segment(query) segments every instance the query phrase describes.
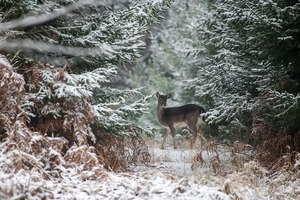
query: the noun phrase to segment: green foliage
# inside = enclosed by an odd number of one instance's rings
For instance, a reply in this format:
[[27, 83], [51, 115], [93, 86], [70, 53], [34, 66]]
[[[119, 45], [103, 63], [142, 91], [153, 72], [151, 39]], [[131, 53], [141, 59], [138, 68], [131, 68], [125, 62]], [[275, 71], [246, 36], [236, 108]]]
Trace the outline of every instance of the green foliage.
[[[225, 137], [242, 138], [248, 138], [250, 133], [257, 129], [258, 124], [268, 124], [270, 129], [274, 132], [278, 132], [283, 129], [287, 129], [292, 132], [299, 131], [299, 86], [300, 82], [299, 67], [299, 52], [300, 40], [299, 36], [300, 8], [299, 1], [268, 0], [249, 0], [237, 1], [229, 0], [193, 1], [186, 2], [175, 1], [165, 20], [153, 33], [151, 48], [152, 63], [140, 71], [145, 72], [149, 77], [140, 81], [145, 84], [149, 80], [154, 80], [148, 86], [151, 92], [166, 89], [176, 94], [175, 99], [181, 103], [195, 101], [207, 107], [206, 120], [213, 128], [206, 131], [215, 136], [215, 129]], [[159, 72], [154, 78], [149, 76], [151, 71]], [[169, 83], [170, 87], [164, 88], [165, 82]]]
[[280, 1], [254, 1], [246, 0], [242, 1], [220, 0], [214, 2], [212, 8], [213, 15], [198, 25], [198, 33], [200, 46], [204, 47], [202, 55], [194, 54], [190, 57], [197, 61], [198, 71], [197, 76], [190, 81], [191, 85], [187, 88], [195, 92], [199, 97], [211, 99], [211, 108], [207, 113], [207, 118], [210, 123], [227, 124], [228, 130], [251, 132], [253, 122], [267, 122], [276, 132], [283, 128], [298, 130], [300, 125], [295, 125], [299, 118], [299, 89], [298, 84], [300, 80], [298, 74], [299, 56], [294, 56], [299, 53], [299, 29], [294, 28], [299, 26], [300, 9], [298, 1], [288, 5]]
[[[207, 98], [200, 98], [194, 95], [193, 89], [187, 90], [186, 87], [190, 85], [189, 79], [193, 78], [197, 73], [197, 68], [195, 60], [189, 58], [189, 56], [196, 55], [200, 55], [204, 48], [199, 45], [197, 31], [199, 20], [199, 15], [207, 17], [209, 14], [206, 10], [206, 5], [204, 5], [203, 1], [193, 0], [189, 1], [174, 1], [170, 10], [165, 14], [166, 19], [156, 26], [152, 28], [151, 41], [149, 49], [149, 58], [146, 63], [142, 63], [135, 68], [132, 74], [133, 79], [131, 81], [132, 86], [144, 87], [144, 93], [148, 94], [152, 94], [157, 91], [167, 94], [171, 92], [172, 96], [168, 102], [168, 106], [175, 106], [193, 102], [204, 106], [205, 107], [209, 107], [211, 99], [208, 95]], [[146, 119], [146, 123], [152, 122], [154, 125], [158, 125], [155, 114], [157, 101], [153, 100], [151, 113], [154, 113], [150, 118]]]
[[[58, 0], [52, 1], [45, 0], [41, 1], [0, 1], [1, 24], [0, 33], [1, 38], [0, 51], [11, 58], [12, 62], [20, 72], [25, 68], [26, 72], [21, 72], [28, 78], [26, 87], [31, 96], [24, 104], [24, 109], [31, 113], [32, 121], [41, 121], [41, 119], [60, 119], [71, 126], [76, 118], [83, 119], [85, 125], [87, 121], [92, 124], [93, 130], [86, 126], [82, 126], [82, 133], [86, 130], [91, 137], [98, 127], [115, 135], [122, 136], [133, 134], [150, 133], [148, 129], [139, 123], [139, 119], [148, 109], [148, 97], [144, 97], [138, 90], [122, 90], [110, 87], [112, 77], [116, 76], [118, 67], [133, 62], [140, 56], [140, 51], [145, 45], [143, 37], [152, 23], [159, 19], [163, 12], [170, 6], [171, 0], [157, 1], [149, 0], [130, 4], [128, 8], [119, 9], [115, 11], [109, 7], [111, 2], [87, 1], [62, 1]], [[37, 62], [48, 63], [52, 65], [32, 64]], [[28, 72], [35, 72], [36, 76], [32, 77]], [[56, 69], [53, 65], [65, 67]], [[19, 50], [16, 54], [10, 53]]]

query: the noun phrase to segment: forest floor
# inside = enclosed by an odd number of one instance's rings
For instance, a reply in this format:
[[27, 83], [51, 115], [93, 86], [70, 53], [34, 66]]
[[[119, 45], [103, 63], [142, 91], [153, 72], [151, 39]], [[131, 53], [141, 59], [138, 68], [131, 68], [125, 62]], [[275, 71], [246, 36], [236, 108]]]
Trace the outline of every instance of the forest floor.
[[[179, 146], [177, 150], [173, 148], [171, 139], [169, 136], [166, 149], [159, 149], [162, 138], [155, 138], [147, 141], [152, 159], [152, 167], [159, 172], [171, 175], [177, 180], [175, 182], [179, 188], [183, 188], [179, 194], [175, 195], [173, 199], [243, 199], [247, 200], [266, 199], [300, 199], [299, 177], [300, 173], [294, 173], [284, 168], [276, 173], [272, 172], [261, 166], [255, 160], [253, 148], [249, 145], [237, 142], [231, 145], [218, 144], [214, 141], [205, 143], [202, 147], [197, 143], [193, 150], [188, 148], [188, 141], [179, 137], [178, 142]], [[165, 199], [172, 198], [172, 196], [165, 196]], [[174, 187], [172, 191], [177, 191]], [[183, 183], [187, 185], [180, 185]]]
[[165, 199], [171, 200], [174, 199], [220, 200], [239, 199], [251, 200], [264, 199], [300, 199], [300, 179], [299, 173], [286, 170], [270, 175], [269, 171], [262, 167], [251, 158], [252, 151], [250, 146], [237, 143], [233, 146], [218, 145], [212, 142], [208, 143], [200, 150], [199, 146], [189, 151], [187, 142], [183, 139], [178, 139], [179, 146], [177, 150], [172, 148], [170, 139], [165, 150], [159, 149], [161, 138], [155, 138], [153, 139], [146, 139], [152, 159], [148, 165], [140, 164], [131, 166], [131, 171], [124, 173], [109, 172], [101, 168], [94, 168], [91, 170], [84, 170], [78, 165], [67, 168], [61, 168], [59, 173], [55, 179], [53, 175], [47, 179], [42, 178], [39, 170], [28, 173], [22, 170], [15, 174], [4, 174], [0, 170], [0, 199], [104, 199], [122, 199], [126, 200], [131, 199], [137, 200], [150, 199], [158, 200]]

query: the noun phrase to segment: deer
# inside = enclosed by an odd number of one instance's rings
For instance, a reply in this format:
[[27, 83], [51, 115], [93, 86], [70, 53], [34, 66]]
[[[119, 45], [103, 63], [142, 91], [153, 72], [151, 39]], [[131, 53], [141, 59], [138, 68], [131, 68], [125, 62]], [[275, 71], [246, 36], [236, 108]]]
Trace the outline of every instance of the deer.
[[176, 129], [179, 128], [187, 127], [190, 132], [191, 132], [193, 136], [191, 139], [189, 147], [192, 149], [198, 137], [198, 132], [201, 137], [200, 140], [202, 146], [202, 140], [207, 141], [202, 134], [201, 125], [204, 121], [204, 119], [201, 115], [205, 112], [204, 108], [195, 104], [188, 104], [176, 107], [166, 107], [167, 101], [171, 96], [170, 94], [166, 95], [163, 95], [156, 91], [156, 96], [158, 101], [157, 104], [157, 109], [156, 114], [159, 124], [164, 128], [163, 139], [161, 149], [164, 149], [166, 140], [169, 133], [170, 132], [173, 138], [173, 145], [175, 150], [177, 148], [176, 141]]

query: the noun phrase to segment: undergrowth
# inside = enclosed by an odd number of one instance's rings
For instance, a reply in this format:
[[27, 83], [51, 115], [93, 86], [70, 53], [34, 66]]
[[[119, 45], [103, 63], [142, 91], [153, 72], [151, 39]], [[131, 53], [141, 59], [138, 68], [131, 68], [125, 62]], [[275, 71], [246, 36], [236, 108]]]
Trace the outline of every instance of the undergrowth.
[[[90, 124], [96, 119], [95, 114], [91, 107], [90, 99], [85, 96], [82, 98], [72, 98], [60, 97], [54, 94], [55, 90], [56, 84], [68, 84], [68, 78], [69, 74], [66, 67], [58, 68], [53, 66], [36, 63], [32, 64], [28, 63], [24, 64], [16, 71], [2, 55], [0, 58], [0, 105], [0, 143], [1, 147], [0, 170], [1, 175], [6, 176], [13, 175], [5, 180], [0, 180], [0, 192], [3, 198], [9, 197], [16, 193], [31, 195], [40, 193], [44, 193], [44, 198], [47, 198], [47, 194], [51, 196], [45, 189], [31, 188], [29, 192], [24, 192], [29, 189], [21, 184], [19, 189], [18, 186], [6, 187], [7, 181], [14, 179], [14, 175], [21, 173], [26, 177], [26, 172], [31, 173], [35, 180], [58, 178], [69, 168], [76, 168], [76, 172], [84, 179], [100, 179], [106, 170], [122, 171], [126, 171], [130, 163], [138, 162], [149, 162], [149, 156], [148, 150], [143, 140], [138, 134], [132, 133], [132, 135], [122, 137], [113, 135], [101, 129], [93, 130]], [[48, 75], [56, 82], [45, 82], [44, 76]], [[24, 196], [25, 200], [29, 196]]]
[[[286, 151], [278, 158], [274, 161], [267, 160], [269, 165], [271, 162], [273, 166], [265, 166], [266, 163], [261, 161], [261, 149], [256, 150], [252, 146], [236, 141], [231, 144], [222, 144], [217, 141], [211, 141], [203, 146], [193, 157], [192, 162], [192, 166], [193, 174], [197, 177], [199, 177], [200, 183], [218, 185], [222, 186], [222, 190], [233, 199], [288, 199], [300, 199], [300, 191], [299, 187], [300, 181], [300, 153], [296, 152], [292, 152], [289, 146], [286, 146]], [[208, 167], [209, 171], [206, 170]]]

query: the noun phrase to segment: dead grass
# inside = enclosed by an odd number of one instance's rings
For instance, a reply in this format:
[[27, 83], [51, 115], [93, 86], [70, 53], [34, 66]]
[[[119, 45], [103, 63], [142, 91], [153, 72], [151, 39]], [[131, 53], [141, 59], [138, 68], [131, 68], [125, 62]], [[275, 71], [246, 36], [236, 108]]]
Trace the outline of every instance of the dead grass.
[[[40, 63], [24, 63], [19, 65], [17, 73], [15, 70], [4, 57], [1, 57], [0, 70], [0, 78], [1, 82], [0, 87], [0, 102], [2, 106], [0, 108], [0, 140], [2, 144], [1, 150], [3, 154], [7, 154], [15, 152], [12, 156], [12, 164], [3, 168], [18, 171], [22, 169], [30, 170], [36, 168], [42, 171], [52, 170], [61, 165], [68, 167], [80, 166], [81, 170], [90, 170], [96, 166], [100, 166], [104, 165], [107, 169], [119, 171], [127, 171], [130, 163], [145, 163], [149, 161], [150, 157], [147, 146], [141, 137], [133, 133], [128, 137], [121, 137], [115, 136], [100, 129], [92, 130], [90, 123], [95, 120], [93, 111], [91, 108], [90, 99], [83, 97], [81, 99], [75, 98], [56, 97], [54, 93], [56, 83], [63, 84], [67, 84], [69, 75], [67, 67], [57, 67]], [[46, 96], [39, 96], [39, 90], [48, 92]], [[97, 133], [97, 143], [94, 133]]]
[[[272, 168], [266, 168], [257, 159], [257, 155], [253, 147], [238, 141], [228, 145], [222, 144], [217, 141], [210, 141], [204, 145], [201, 149], [190, 150], [182, 148], [176, 150], [170, 145], [166, 150], [159, 150], [161, 138], [146, 139], [149, 146], [151, 155], [153, 156], [152, 160], [156, 166], [168, 163], [173, 162], [173, 171], [172, 165], [168, 165], [167, 170], [174, 172], [178, 162], [187, 162], [181, 165], [187, 167], [192, 167], [192, 173], [184, 174], [196, 182], [200, 184], [220, 187], [224, 193], [228, 194], [233, 199], [254, 199], [252, 200], [261, 199], [300, 199], [300, 192], [299, 188], [300, 180], [300, 154], [294, 152], [289, 149], [285, 150], [287, 153], [279, 159]], [[189, 159], [179, 161], [175, 156], [174, 151], [182, 152], [189, 151], [190, 155]], [[173, 144], [170, 139], [168, 144]]]

